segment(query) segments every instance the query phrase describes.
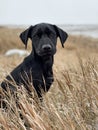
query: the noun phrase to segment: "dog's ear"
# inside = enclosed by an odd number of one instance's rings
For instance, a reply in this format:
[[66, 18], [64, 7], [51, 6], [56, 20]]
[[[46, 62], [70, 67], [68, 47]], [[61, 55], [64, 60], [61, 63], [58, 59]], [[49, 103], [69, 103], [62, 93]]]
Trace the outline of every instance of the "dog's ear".
[[20, 38], [25, 45], [25, 48], [27, 48], [28, 37], [29, 38], [31, 38], [31, 32], [33, 28], [33, 26], [30, 26], [29, 28], [24, 31], [20, 34]]
[[63, 48], [64, 48], [64, 44], [68, 36], [68, 34], [64, 31], [55, 25], [53, 25], [55, 29], [57, 36], [58, 37], [59, 37]]

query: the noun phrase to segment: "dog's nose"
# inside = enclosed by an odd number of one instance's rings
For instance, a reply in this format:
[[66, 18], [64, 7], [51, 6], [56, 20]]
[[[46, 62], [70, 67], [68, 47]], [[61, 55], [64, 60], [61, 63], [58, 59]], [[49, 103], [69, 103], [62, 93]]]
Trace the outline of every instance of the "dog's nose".
[[48, 45], [43, 45], [42, 48], [44, 51], [51, 51], [52, 48], [51, 45], [47, 44]]

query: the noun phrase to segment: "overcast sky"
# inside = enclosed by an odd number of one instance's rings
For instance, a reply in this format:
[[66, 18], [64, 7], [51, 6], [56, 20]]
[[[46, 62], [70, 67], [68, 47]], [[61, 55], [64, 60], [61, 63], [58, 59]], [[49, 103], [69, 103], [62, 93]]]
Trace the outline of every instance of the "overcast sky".
[[45, 22], [57, 24], [98, 24], [98, 0], [0, 0], [0, 24], [35, 24], [41, 22]]

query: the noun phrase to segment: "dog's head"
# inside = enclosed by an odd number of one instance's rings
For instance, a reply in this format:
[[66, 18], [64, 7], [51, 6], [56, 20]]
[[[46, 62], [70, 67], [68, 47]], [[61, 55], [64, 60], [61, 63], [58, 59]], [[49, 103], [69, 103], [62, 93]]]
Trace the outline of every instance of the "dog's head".
[[65, 32], [61, 29], [55, 25], [54, 25], [43, 23], [39, 24], [38, 24], [34, 26], [31, 26], [26, 30], [20, 34], [20, 37], [22, 41], [25, 45], [26, 49], [27, 47], [28, 38], [30, 38], [31, 39], [33, 48], [38, 56], [53, 55], [56, 53], [56, 49], [57, 37], [59, 37], [63, 48], [64, 46], [64, 44], [68, 36], [66, 32]]

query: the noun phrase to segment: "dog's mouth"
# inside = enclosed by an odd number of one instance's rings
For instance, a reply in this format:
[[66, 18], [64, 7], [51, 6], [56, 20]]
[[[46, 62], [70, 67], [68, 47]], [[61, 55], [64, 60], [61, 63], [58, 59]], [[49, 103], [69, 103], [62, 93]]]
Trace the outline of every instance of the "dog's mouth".
[[55, 54], [56, 52], [56, 50], [53, 50], [49, 51], [39, 51], [36, 53], [40, 56], [51, 56]]

